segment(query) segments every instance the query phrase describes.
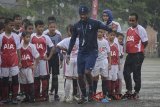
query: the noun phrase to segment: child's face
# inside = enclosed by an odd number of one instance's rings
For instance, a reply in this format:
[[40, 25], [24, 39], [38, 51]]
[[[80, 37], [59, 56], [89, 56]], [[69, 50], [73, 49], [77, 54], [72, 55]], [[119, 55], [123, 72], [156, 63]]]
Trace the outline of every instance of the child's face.
[[20, 17], [16, 17], [14, 21], [15, 23], [15, 25], [21, 25], [22, 23], [22, 18]]
[[116, 33], [115, 32], [111, 32], [110, 34], [109, 32], [109, 39], [110, 41], [114, 41], [115, 37], [116, 37]]
[[49, 32], [54, 33], [55, 33], [56, 28], [56, 24], [54, 23], [52, 23], [48, 25]]
[[9, 23], [5, 25], [5, 30], [10, 31], [10, 33], [13, 29], [14, 27], [14, 22], [10, 21]]
[[28, 34], [24, 37], [23, 38], [23, 39], [25, 43], [29, 43], [30, 41], [30, 36], [32, 35]]
[[109, 18], [108, 15], [109, 14], [103, 13], [102, 17], [103, 21], [107, 22]]
[[123, 44], [123, 36], [119, 35], [118, 38], [118, 40], [119, 44]]
[[104, 30], [100, 29], [98, 31], [98, 36], [96, 37], [101, 38], [104, 36]]
[[32, 34], [33, 32], [33, 26], [31, 25], [27, 27], [26, 32], [28, 32]]
[[37, 31], [37, 33], [41, 33], [42, 34], [44, 29], [44, 25], [37, 25], [36, 29]]

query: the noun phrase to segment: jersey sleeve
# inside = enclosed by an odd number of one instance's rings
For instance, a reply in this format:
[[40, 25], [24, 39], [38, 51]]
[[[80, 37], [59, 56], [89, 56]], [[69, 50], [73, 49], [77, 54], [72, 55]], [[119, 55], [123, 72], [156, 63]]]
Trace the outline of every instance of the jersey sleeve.
[[69, 45], [69, 40], [67, 39], [65, 39], [63, 40], [56, 45], [62, 47], [64, 47], [62, 48], [68, 49]]
[[140, 28], [140, 24], [138, 28], [139, 35], [142, 41], [143, 42], [149, 41], [148, 40], [148, 38], [146, 30], [141, 26]]
[[38, 58], [40, 56], [39, 53], [36, 48], [35, 45], [31, 45], [32, 47], [32, 54], [34, 58]]
[[15, 34], [13, 34], [14, 39], [16, 44], [16, 48], [19, 49], [21, 48], [20, 38], [19, 35]]
[[110, 52], [110, 48], [109, 44], [107, 40], [105, 40], [106, 44], [107, 52], [108, 54]]
[[53, 47], [54, 45], [51, 40], [46, 34], [45, 36], [47, 45], [50, 47]]

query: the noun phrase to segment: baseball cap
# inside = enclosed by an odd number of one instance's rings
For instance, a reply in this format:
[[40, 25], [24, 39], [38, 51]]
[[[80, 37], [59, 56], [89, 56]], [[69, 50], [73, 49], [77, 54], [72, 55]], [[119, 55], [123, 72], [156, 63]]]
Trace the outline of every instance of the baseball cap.
[[89, 11], [88, 7], [87, 7], [83, 5], [79, 7], [79, 14], [88, 14], [89, 12]]

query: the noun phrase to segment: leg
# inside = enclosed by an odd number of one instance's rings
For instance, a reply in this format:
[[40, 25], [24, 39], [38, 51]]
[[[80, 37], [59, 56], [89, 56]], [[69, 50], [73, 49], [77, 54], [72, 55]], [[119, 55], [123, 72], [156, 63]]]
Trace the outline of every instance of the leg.
[[78, 83], [77, 79], [73, 79], [73, 96], [76, 96], [77, 95], [78, 85], [77, 81]]
[[13, 90], [12, 88], [13, 92], [12, 98], [15, 99], [16, 99], [16, 98], [18, 94], [19, 85], [18, 80], [18, 75], [14, 75], [16, 76], [12, 76], [12, 84], [13, 88], [12, 86]]
[[106, 82], [107, 84], [106, 79], [106, 77], [101, 76], [102, 80], [102, 86], [103, 96], [106, 96], [107, 94], [107, 89]]
[[98, 76], [93, 77], [93, 93], [96, 94], [97, 86], [99, 78], [99, 74]]
[[37, 100], [40, 96], [40, 78], [39, 77], [35, 77], [34, 80], [34, 87], [35, 93], [35, 97]]
[[134, 89], [136, 93], [139, 93], [141, 86], [141, 67], [144, 59], [144, 55], [142, 53], [138, 53], [136, 56], [135, 65], [134, 63], [134, 68], [135, 68], [133, 72], [133, 79], [135, 83], [135, 85]]
[[48, 79], [47, 75], [45, 76], [40, 76], [40, 78], [42, 85], [42, 98], [44, 98], [44, 101], [48, 100], [48, 92], [47, 94], [48, 90], [47, 92], [48, 86]]
[[126, 86], [127, 91], [132, 92], [132, 81], [131, 77], [132, 69], [132, 62], [131, 64], [132, 60], [132, 57], [128, 55], [127, 55], [124, 67], [124, 72], [123, 73]]
[[9, 85], [8, 87], [9, 83], [9, 77], [3, 77], [2, 80], [2, 100], [6, 100], [10, 97], [8, 96], [9, 94]]

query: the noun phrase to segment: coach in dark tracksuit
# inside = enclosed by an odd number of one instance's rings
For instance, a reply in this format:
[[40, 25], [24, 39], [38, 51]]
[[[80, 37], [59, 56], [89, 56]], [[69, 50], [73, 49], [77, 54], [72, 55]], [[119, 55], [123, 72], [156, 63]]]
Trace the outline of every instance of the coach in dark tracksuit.
[[78, 71], [78, 75], [79, 75], [78, 79], [81, 91], [82, 91], [82, 97], [78, 103], [80, 103], [78, 104], [84, 103], [87, 101], [86, 96], [87, 98], [86, 91], [86, 85], [84, 79], [84, 74], [86, 77], [87, 81], [89, 85], [89, 94], [88, 99], [91, 100], [92, 92], [93, 92], [92, 88], [92, 77], [91, 72], [95, 64], [97, 56], [98, 56], [98, 52], [97, 37], [97, 33], [98, 29], [111, 30], [111, 29], [107, 28], [109, 27], [103, 24], [99, 21], [91, 19], [88, 17], [89, 9], [85, 6], [80, 6], [79, 10], [80, 20], [74, 25], [73, 32], [70, 42], [68, 52], [68, 62], [69, 60], [69, 56], [74, 45], [76, 40], [77, 36], [79, 36], [79, 50], [77, 59]]

